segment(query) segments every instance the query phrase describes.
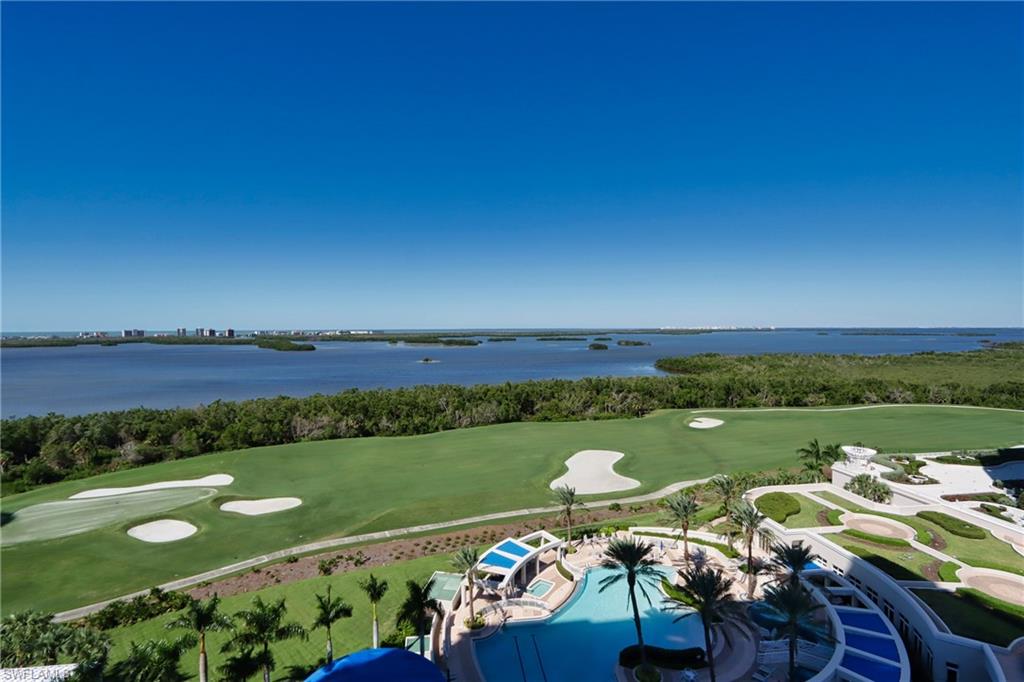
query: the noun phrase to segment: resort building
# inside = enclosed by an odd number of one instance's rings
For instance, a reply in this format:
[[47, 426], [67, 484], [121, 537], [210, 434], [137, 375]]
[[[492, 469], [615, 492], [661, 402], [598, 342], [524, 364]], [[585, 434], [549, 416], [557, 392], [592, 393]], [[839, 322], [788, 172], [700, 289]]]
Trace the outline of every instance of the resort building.
[[[894, 492], [889, 504], [874, 503], [843, 488], [856, 475], [866, 473], [879, 478], [888, 470], [867, 447], [844, 448], [848, 460], [834, 465], [832, 482], [754, 488], [743, 496], [754, 505], [767, 493], [785, 493], [805, 500], [819, 515], [806, 527], [791, 527], [767, 518], [754, 540], [754, 556], [770, 558], [773, 546], [805, 546], [816, 557], [798, 577], [819, 608], [813, 625], [801, 630], [796, 648], [797, 679], [819, 682], [1014, 682], [1024, 679], [1024, 637], [1001, 645], [967, 637], [962, 625], [929, 605], [934, 594], [956, 602], [957, 590], [975, 591], [1024, 608], [1024, 530], [1016, 517], [997, 518], [943, 497], [949, 491], [976, 490], [1001, 472], [947, 472], [927, 464], [920, 476], [930, 484], [886, 482]], [[544, 530], [501, 540], [480, 555], [474, 587], [474, 612], [483, 622], [471, 623], [465, 578], [447, 574], [448, 608], [434, 623], [432, 657], [461, 681], [516, 682], [605, 679], [634, 680], [632, 670], [619, 664], [620, 651], [636, 641], [625, 594], [601, 564], [609, 537], [584, 537], [569, 545]], [[776, 579], [768, 575], [748, 586], [743, 553], [728, 553], [722, 536], [712, 532], [689, 531], [690, 561], [721, 568], [732, 579], [736, 599], [747, 604], [748, 589], [753, 590], [744, 621], [711, 630], [717, 680], [788, 681], [789, 636], [783, 636], [778, 616], [763, 600], [764, 588]], [[651, 646], [680, 651], [697, 649], [693, 669], [663, 670], [663, 679], [708, 680], [701, 623], [698, 616], [679, 618], [686, 609], [677, 605], [667, 613], [668, 586], [681, 584], [680, 569], [688, 566], [679, 529], [653, 526], [630, 528], [615, 535], [650, 542], [663, 580], [660, 589], [648, 587], [650, 602], [641, 606], [645, 642]], [[957, 558], [957, 546], [918, 542], [920, 512], [934, 512], [981, 529], [1017, 572], [975, 566]], [[904, 553], [889, 564], [879, 557], [861, 554], [850, 538], [881, 539]], [[941, 565], [941, 576], [931, 580], [901, 573], [901, 561], [909, 565], [924, 559], [930, 571]], [[1006, 478], [1024, 478], [1005, 469]]]

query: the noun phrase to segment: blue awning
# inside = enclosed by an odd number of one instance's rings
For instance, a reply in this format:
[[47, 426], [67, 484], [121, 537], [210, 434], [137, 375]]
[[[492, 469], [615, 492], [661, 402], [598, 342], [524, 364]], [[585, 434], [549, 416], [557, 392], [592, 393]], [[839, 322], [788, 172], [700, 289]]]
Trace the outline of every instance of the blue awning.
[[319, 669], [306, 679], [306, 682], [380, 682], [384, 680], [400, 680], [404, 682], [444, 682], [444, 676], [438, 667], [426, 658], [400, 648], [378, 648], [359, 651], [337, 660]]

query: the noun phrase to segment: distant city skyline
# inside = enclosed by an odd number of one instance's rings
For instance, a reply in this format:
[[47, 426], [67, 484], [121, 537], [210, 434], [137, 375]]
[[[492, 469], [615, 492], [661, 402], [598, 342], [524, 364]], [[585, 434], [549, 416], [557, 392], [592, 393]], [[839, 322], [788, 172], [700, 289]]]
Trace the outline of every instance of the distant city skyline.
[[1020, 327], [1024, 322], [1023, 6], [1018, 3], [402, 4], [2, 3], [2, 332], [189, 328], [209, 324], [244, 329], [435, 329], [753, 326], [802, 327]]

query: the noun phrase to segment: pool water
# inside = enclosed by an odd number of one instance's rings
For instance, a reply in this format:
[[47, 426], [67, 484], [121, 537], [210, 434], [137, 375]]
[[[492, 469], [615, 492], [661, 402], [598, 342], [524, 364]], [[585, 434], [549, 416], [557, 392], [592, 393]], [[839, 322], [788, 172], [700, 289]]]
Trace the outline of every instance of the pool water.
[[535, 580], [526, 590], [527, 593], [535, 597], [543, 597], [550, 590], [553, 585], [552, 582], [545, 580]]
[[[628, 601], [628, 589], [624, 579], [600, 592], [600, 580], [614, 573], [612, 569], [596, 568], [587, 572], [570, 601], [549, 619], [533, 623], [511, 623], [490, 637], [474, 643], [479, 666], [486, 682], [596, 682], [615, 679], [614, 672], [620, 650], [636, 642], [636, 634]], [[667, 648], [703, 647], [703, 630], [699, 617], [693, 616], [673, 622], [682, 612], [663, 612], [663, 594], [655, 584], [647, 588], [651, 605], [637, 593], [646, 644]], [[672, 570], [666, 567], [663, 574], [669, 575]]]

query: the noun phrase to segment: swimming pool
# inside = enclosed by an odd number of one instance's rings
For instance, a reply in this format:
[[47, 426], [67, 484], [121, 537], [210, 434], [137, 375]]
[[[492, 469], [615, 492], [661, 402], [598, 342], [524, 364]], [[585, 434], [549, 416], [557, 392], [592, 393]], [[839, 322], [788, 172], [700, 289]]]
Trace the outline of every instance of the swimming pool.
[[550, 590], [553, 585], [551, 581], [541, 579], [539, 580], [535, 580], [526, 590], [527, 593], [536, 597], [542, 597]]
[[[637, 641], [628, 600], [628, 590], [624, 579], [600, 592], [600, 580], [614, 572], [610, 569], [596, 568], [587, 572], [570, 601], [548, 620], [532, 623], [511, 623], [495, 634], [473, 643], [480, 668], [487, 682], [567, 682], [613, 680], [619, 651]], [[647, 588], [652, 601], [651, 605], [638, 593], [645, 642], [651, 645], [667, 648], [703, 647], [703, 632], [700, 618], [695, 616], [673, 623], [680, 612], [662, 612], [663, 595], [656, 586]], [[672, 570], [664, 567], [665, 576]]]

